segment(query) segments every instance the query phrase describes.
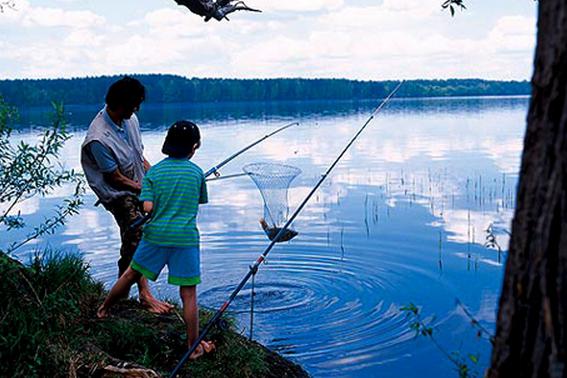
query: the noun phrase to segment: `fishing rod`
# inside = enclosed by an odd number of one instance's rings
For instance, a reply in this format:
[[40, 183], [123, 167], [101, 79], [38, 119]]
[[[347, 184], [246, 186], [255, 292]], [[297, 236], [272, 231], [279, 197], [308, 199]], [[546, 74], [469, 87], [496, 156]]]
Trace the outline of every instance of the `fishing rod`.
[[313, 195], [322, 184], [347, 151], [368, 125], [397, 92], [404, 82], [402, 80], [387, 97], [383, 99], [379, 105], [370, 116], [330, 166], [317, 183], [297, 208], [292, 215], [260, 256], [256, 260], [253, 265], [249, 266], [249, 270], [245, 276], [233, 291], [228, 299], [209, 321], [197, 339], [181, 359], [170, 375], [170, 378], [174, 378], [213, 326], [221, 317], [250, 278], [256, 274], [261, 263], [265, 261], [269, 253], [291, 224], [303, 209]]
[[[293, 122], [279, 128], [264, 136], [240, 150], [230, 156], [221, 162], [210, 169], [204, 174], [205, 178], [213, 174], [214, 174], [218, 180], [220, 177], [219, 169], [237, 157], [260, 143], [266, 139], [284, 130], [293, 126], [299, 125], [299, 122]], [[146, 223], [151, 218], [151, 214], [146, 214], [145, 216], [139, 219], [134, 222], [129, 226], [130, 230], [134, 230]], [[238, 177], [235, 175], [225, 177], [227, 178]]]
[[210, 169], [205, 173], [205, 177], [207, 177], [218, 172], [218, 170], [238, 156], [252, 148], [260, 143], [266, 139], [286, 129], [293, 126], [299, 125], [299, 122], [294, 122], [281, 127], [257, 140], [249, 145], [230, 156], [217, 165]]
[[222, 180], [240, 177], [249, 175], [246, 173], [236, 173], [238, 174], [233, 174], [215, 177], [209, 178], [206, 179], [207, 182], [214, 181]]

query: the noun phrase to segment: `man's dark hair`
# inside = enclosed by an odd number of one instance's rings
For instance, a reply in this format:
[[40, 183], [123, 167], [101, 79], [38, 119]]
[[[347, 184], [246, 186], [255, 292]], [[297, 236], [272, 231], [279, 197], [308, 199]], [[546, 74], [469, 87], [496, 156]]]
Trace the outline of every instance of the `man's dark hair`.
[[145, 87], [137, 79], [127, 76], [115, 82], [110, 86], [106, 95], [105, 101], [107, 105], [112, 111], [122, 106], [126, 108], [134, 108], [140, 105], [145, 99]]

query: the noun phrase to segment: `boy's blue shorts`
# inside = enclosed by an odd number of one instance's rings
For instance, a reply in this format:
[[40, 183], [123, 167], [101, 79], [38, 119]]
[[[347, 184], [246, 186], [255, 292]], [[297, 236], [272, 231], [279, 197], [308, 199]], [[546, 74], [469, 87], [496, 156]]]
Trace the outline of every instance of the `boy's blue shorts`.
[[168, 283], [179, 286], [192, 286], [200, 283], [200, 252], [198, 246], [182, 247], [177, 247], [163, 246], [155, 244], [142, 240], [138, 246], [132, 260], [131, 267], [134, 270], [142, 274], [147, 278], [153, 281], [157, 279], [164, 266], [167, 265], [169, 270]]

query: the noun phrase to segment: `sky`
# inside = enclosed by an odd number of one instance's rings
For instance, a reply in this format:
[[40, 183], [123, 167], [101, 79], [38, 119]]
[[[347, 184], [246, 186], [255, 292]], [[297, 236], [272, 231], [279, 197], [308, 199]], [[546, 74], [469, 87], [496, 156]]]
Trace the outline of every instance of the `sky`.
[[476, 78], [503, 80], [530, 80], [536, 36], [536, 3], [532, 0], [466, 0], [467, 11], [457, 11], [454, 17], [441, 8], [441, 0], [246, 0], [249, 6], [261, 9], [263, 13], [234, 13], [229, 21], [207, 22], [170, 0], [13, 0], [16, 10], [6, 9], [0, 16], [0, 79], [29, 78], [63, 78], [122, 74], [151, 73], [174, 74], [190, 77], [256, 78], [292, 77], [313, 78], [343, 78], [365, 80]]

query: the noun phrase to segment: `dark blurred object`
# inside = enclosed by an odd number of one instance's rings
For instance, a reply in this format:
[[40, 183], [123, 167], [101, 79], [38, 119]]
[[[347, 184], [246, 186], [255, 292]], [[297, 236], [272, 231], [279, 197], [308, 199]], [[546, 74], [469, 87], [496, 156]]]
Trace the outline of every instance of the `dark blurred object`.
[[212, 17], [219, 21], [226, 18], [228, 21], [227, 15], [236, 11], [242, 10], [256, 12], [261, 12], [260, 10], [254, 9], [247, 6], [243, 1], [227, 0], [175, 0], [176, 4], [185, 6], [192, 12], [200, 16], [205, 18], [205, 21], [209, 21]]

